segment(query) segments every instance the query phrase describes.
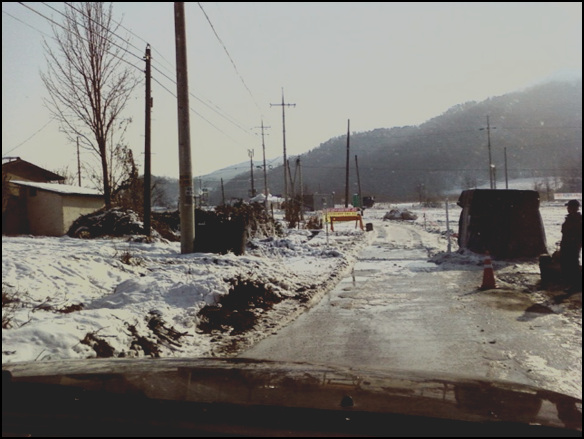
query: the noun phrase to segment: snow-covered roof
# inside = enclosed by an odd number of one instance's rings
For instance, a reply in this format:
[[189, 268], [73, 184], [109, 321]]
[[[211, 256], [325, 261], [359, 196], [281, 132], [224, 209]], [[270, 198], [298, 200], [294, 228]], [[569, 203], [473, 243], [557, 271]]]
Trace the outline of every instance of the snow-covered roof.
[[76, 186], [60, 184], [48, 183], [44, 183], [24, 181], [16, 180], [11, 180], [11, 182], [22, 186], [30, 187], [53, 192], [66, 195], [79, 195], [102, 196], [97, 190], [93, 189]]
[[[262, 193], [261, 193], [256, 196], [250, 199], [250, 202], [264, 202], [266, 198], [264, 194]], [[268, 201], [276, 203], [284, 201], [284, 199], [268, 194]]]

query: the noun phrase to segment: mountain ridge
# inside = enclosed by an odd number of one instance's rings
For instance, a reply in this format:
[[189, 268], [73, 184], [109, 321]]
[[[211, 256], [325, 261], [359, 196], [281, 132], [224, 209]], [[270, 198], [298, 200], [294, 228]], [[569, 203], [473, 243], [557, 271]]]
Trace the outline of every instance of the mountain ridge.
[[[447, 191], [477, 187], [489, 181], [488, 143], [490, 137], [492, 162], [495, 166], [497, 187], [504, 187], [505, 173], [510, 178], [548, 178], [561, 179], [566, 190], [581, 192], [582, 158], [582, 79], [544, 81], [517, 91], [479, 101], [471, 101], [452, 106], [442, 113], [419, 125], [375, 129], [363, 132], [353, 132], [350, 136], [350, 196], [357, 192], [360, 183], [363, 195], [372, 195], [381, 201], [396, 201], [437, 197]], [[289, 157], [291, 177], [294, 181], [289, 186], [298, 193], [301, 179], [304, 193], [337, 193], [337, 199], [344, 198], [345, 188], [347, 135], [341, 134], [322, 143], [303, 154]], [[206, 187], [209, 192], [209, 203], [216, 204], [222, 201], [220, 181], [223, 177], [225, 198], [248, 198], [251, 187], [249, 161], [195, 178], [195, 187]], [[283, 191], [283, 169], [281, 157], [272, 159], [280, 162], [267, 172], [269, 192], [280, 195]], [[256, 191], [264, 190], [262, 163], [254, 160], [254, 184]], [[225, 170], [242, 170], [226, 176]], [[357, 180], [357, 162], [360, 170]], [[487, 115], [490, 127], [487, 131]]]

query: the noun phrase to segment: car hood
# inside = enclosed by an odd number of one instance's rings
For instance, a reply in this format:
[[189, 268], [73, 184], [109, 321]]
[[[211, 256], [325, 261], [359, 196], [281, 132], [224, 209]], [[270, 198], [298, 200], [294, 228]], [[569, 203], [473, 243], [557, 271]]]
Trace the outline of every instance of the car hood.
[[105, 359], [75, 360], [3, 364], [3, 412], [10, 401], [9, 389], [21, 383], [56, 386], [119, 395], [133, 395], [144, 399], [194, 403], [312, 409], [327, 411], [345, 411], [348, 417], [353, 413], [395, 414], [484, 423], [506, 422], [544, 426], [581, 431], [582, 421], [582, 404], [580, 399], [526, 385], [501, 381], [475, 379], [398, 370], [384, 370], [360, 369], [305, 363], [278, 362], [237, 359]]

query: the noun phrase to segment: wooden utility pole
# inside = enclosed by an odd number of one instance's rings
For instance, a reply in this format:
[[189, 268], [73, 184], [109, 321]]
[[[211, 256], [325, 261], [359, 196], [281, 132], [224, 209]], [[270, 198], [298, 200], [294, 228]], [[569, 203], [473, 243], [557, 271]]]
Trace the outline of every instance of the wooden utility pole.
[[[296, 104], [285, 103], [284, 96], [284, 92], [282, 87], [282, 104], [270, 104], [270, 106], [282, 106], [282, 113], [283, 135], [283, 156], [284, 178], [284, 195], [286, 206], [288, 206], [288, 181], [289, 177], [287, 156], [286, 149], [285, 111], [285, 106], [296, 106]], [[288, 211], [288, 208], [285, 210]]]
[[77, 137], [77, 157], [78, 175], [78, 184], [81, 188], [81, 169], [80, 154], [79, 141], [79, 137]]
[[290, 184], [289, 192], [293, 199], [295, 192], [295, 176], [293, 180], [290, 166], [290, 162], [288, 158], [287, 161], [287, 171], [289, 176]]
[[504, 155], [505, 173], [505, 181], [506, 189], [509, 189], [508, 184], [508, 176], [507, 157], [507, 147], [504, 147]]
[[358, 186], [358, 197], [359, 207], [363, 208], [362, 195], [361, 188], [360, 175], [359, 173], [358, 158], [356, 154], [355, 156], [356, 171]]
[[304, 219], [303, 211], [304, 209], [304, 202], [303, 195], [304, 197], [303, 188], [302, 172], [301, 161], [299, 157], [297, 159], [297, 167], [299, 171], [299, 175], [300, 195], [300, 207], [299, 205], [300, 213], [300, 220], [303, 221]]
[[447, 252], [451, 254], [451, 238], [449, 220], [449, 208], [448, 204], [449, 202], [447, 197], [445, 202], [446, 212], [446, 223], [447, 243]]
[[[490, 189], [495, 189], [494, 164], [493, 166], [492, 159], [491, 147], [490, 132], [491, 128], [490, 126], [489, 117], [487, 114], [487, 129], [486, 127], [487, 133], [488, 146], [489, 168]], [[486, 128], [480, 128], [480, 130], [484, 130]]]
[[350, 154], [350, 120], [348, 120], [347, 136], [346, 159], [346, 173], [345, 196], [345, 206], [347, 209], [349, 202], [349, 164], [350, 158], [349, 160]]
[[248, 149], [248, 154], [250, 158], [250, 162], [251, 184], [251, 191], [250, 196], [251, 198], [255, 197], [256, 191], [255, 193], [254, 178], [253, 170], [254, 166], [253, 162], [254, 150], [252, 149]]
[[187, 73], [186, 38], [184, 10], [184, 2], [174, 2], [175, 22], [175, 40], [176, 46], [178, 121], [179, 155], [180, 222], [181, 228], [181, 254], [192, 253], [194, 249], [195, 227], [194, 228], [193, 183], [191, 159], [189, 106], [188, 78]]
[[221, 185], [222, 201], [222, 205], [225, 205], [225, 196], [224, 187], [223, 178], [221, 178]]
[[268, 210], [268, 182], [267, 178], [266, 159], [265, 148], [264, 133], [264, 129], [269, 128], [271, 127], [265, 127], [263, 123], [263, 119], [262, 118], [261, 125], [262, 146], [263, 156], [263, 164], [264, 186], [264, 197], [265, 195], [264, 206], [267, 214]]
[[145, 56], [146, 68], [145, 72], [146, 76], [145, 81], [146, 85], [145, 102], [145, 157], [144, 180], [144, 231], [146, 236], [151, 236], [151, 110], [152, 106], [151, 87], [151, 52], [150, 45], [147, 43]]

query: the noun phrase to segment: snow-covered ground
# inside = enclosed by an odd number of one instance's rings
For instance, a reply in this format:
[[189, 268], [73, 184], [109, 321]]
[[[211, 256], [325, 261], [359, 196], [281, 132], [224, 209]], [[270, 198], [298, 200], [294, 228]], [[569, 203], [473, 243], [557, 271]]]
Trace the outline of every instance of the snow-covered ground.
[[[335, 224], [336, 232], [314, 234], [307, 230], [292, 230], [283, 238], [256, 240], [243, 256], [196, 253], [180, 255], [180, 243], [161, 241], [150, 243], [129, 242], [121, 238], [86, 240], [63, 237], [55, 238], [26, 236], [2, 238], [2, 281], [3, 303], [2, 362], [33, 361], [96, 357], [98, 352], [117, 357], [147, 356], [198, 357], [220, 355], [228, 346], [246, 337], [250, 340], [263, 337], [290, 321], [329, 291], [350, 268], [356, 255], [370, 240], [372, 234], [356, 229], [353, 222]], [[282, 300], [271, 309], [258, 307], [252, 310], [258, 323], [248, 334], [232, 334], [215, 330], [209, 333], [201, 330], [199, 311], [208, 305], [216, 305], [237, 279], [260, 284]], [[391, 207], [406, 207], [419, 216], [415, 223], [434, 262], [453, 264], [482, 263], [482, 257], [468, 252], [459, 255], [454, 239], [451, 245], [452, 253], [447, 253], [446, 208], [425, 208], [409, 205], [381, 205], [365, 211], [364, 222], [379, 222]], [[566, 212], [562, 203], [544, 203], [540, 208], [546, 231], [548, 247], [551, 253], [560, 237], [560, 227]], [[449, 206], [450, 229], [456, 231], [460, 209], [453, 201]], [[537, 274], [538, 268], [535, 262], [531, 270]]]
[[[302, 306], [308, 306], [310, 298], [326, 291], [350, 264], [365, 236], [363, 232], [350, 229], [327, 236], [323, 233], [313, 238], [309, 230], [293, 230], [286, 237], [253, 242], [253, 247], [242, 256], [199, 253], [180, 255], [180, 243], [172, 242], [140, 243], [117, 239], [84, 240], [65, 237], [54, 238], [25, 236], [2, 238], [2, 281], [3, 303], [2, 362], [93, 357], [97, 353], [90, 345], [104, 342], [112, 348], [114, 356], [144, 356], [145, 338], [158, 346], [160, 356], [198, 357], [211, 355], [220, 335], [203, 333], [197, 329], [199, 311], [205, 306], [217, 304], [220, 298], [229, 293], [230, 279], [241, 279], [259, 282], [284, 300], [279, 305], [288, 307], [288, 315], [278, 317], [277, 324], [281, 324]], [[167, 334], [181, 334], [179, 340], [156, 336], [152, 328], [154, 316]], [[262, 314], [262, 308], [253, 311]]]

